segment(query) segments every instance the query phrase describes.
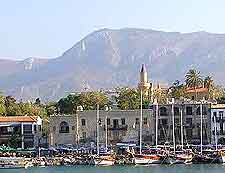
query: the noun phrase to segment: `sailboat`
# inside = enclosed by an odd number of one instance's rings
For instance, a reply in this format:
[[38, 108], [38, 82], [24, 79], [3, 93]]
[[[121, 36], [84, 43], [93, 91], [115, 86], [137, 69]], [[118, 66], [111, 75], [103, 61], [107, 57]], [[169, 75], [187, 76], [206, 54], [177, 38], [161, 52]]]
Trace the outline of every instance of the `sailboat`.
[[183, 113], [181, 109], [180, 114], [180, 119], [181, 135], [181, 146], [182, 150], [178, 151], [176, 149], [175, 131], [175, 124], [174, 107], [174, 99], [172, 99], [172, 104], [171, 102], [172, 110], [172, 116], [173, 132], [173, 152], [174, 153], [170, 154], [169, 161], [171, 164], [186, 164], [191, 163], [193, 158], [193, 154], [191, 150], [184, 150], [183, 145]]
[[[143, 98], [142, 93], [142, 89], [141, 91], [141, 102], [140, 119], [140, 140], [139, 138], [140, 143], [139, 150], [139, 154], [134, 154], [134, 158], [133, 160], [134, 164], [139, 165], [157, 164], [162, 163], [164, 159], [163, 160], [163, 156], [159, 154], [159, 150], [157, 148], [155, 149], [149, 149], [142, 153], [142, 117], [143, 114], [142, 103]], [[158, 104], [156, 104], [156, 123], [158, 120], [157, 121], [158, 112]], [[156, 136], [156, 141], [157, 141], [157, 135]], [[157, 134], [157, 130], [156, 129], [156, 134]], [[157, 142], [156, 142], [156, 146], [157, 146]]]
[[[111, 166], [115, 164], [115, 157], [110, 153], [108, 153], [108, 151], [107, 144], [108, 146], [107, 139], [107, 117], [106, 115], [105, 122], [105, 139], [106, 137], [105, 151], [101, 153], [100, 154], [99, 141], [99, 106], [97, 103], [97, 118], [96, 116], [97, 122], [96, 126], [97, 132], [97, 141], [96, 139], [97, 143], [97, 155], [92, 156], [90, 161], [89, 163], [90, 165], [103, 166]], [[108, 111], [108, 106], [107, 109], [106, 111]], [[105, 108], [106, 110], [106, 107]]]

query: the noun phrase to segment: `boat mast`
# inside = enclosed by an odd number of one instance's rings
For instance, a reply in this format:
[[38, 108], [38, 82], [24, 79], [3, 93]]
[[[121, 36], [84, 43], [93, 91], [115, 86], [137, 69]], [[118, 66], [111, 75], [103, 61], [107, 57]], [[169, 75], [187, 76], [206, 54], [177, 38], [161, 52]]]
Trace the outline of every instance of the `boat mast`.
[[107, 120], [107, 116], [106, 114], [105, 121], [105, 147], [107, 152], [108, 140], [108, 134], [106, 133], [108, 133]]
[[200, 145], [201, 153], [202, 155], [203, 146], [202, 148], [203, 144], [203, 117], [202, 113], [203, 115], [202, 111], [203, 113], [202, 108], [202, 101], [200, 104], [200, 120], [201, 118], [200, 123], [200, 128], [201, 132], [200, 135], [201, 140], [200, 138], [201, 144]]
[[96, 139], [97, 142], [97, 154], [98, 156], [100, 152], [99, 151], [99, 104], [97, 104], [97, 113], [96, 117], [97, 121], [96, 127], [97, 135], [96, 134], [97, 140]]
[[217, 124], [216, 120], [217, 120], [216, 116], [214, 116], [214, 130], [215, 140], [216, 150], [218, 150], [217, 141]]
[[140, 149], [139, 153], [142, 154], [142, 126], [143, 112], [142, 105], [143, 95], [142, 91], [143, 92], [141, 88], [140, 92], [141, 96], [141, 101], [140, 114], [140, 140], [139, 138], [140, 142], [140, 147], [139, 145]]
[[155, 145], [156, 143], [156, 149], [158, 145], [158, 104], [156, 99], [156, 121], [155, 119], [156, 123], [156, 130], [155, 134], [156, 134], [155, 138], [156, 142]]
[[181, 133], [181, 143], [182, 151], [184, 149], [183, 146], [183, 105], [182, 103], [180, 114], [180, 119]]
[[172, 128], [173, 132], [173, 141], [174, 155], [175, 155], [176, 150], [175, 137], [175, 123], [174, 110], [174, 98], [172, 98], [171, 110], [172, 116], [173, 130]]

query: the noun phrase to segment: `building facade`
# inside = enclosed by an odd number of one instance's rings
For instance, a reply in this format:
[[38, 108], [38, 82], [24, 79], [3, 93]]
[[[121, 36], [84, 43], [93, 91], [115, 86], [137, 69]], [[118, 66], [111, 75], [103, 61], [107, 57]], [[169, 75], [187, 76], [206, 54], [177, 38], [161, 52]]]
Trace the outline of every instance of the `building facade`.
[[[183, 130], [183, 140], [184, 144], [200, 144], [201, 128], [201, 112], [202, 112], [202, 121], [203, 144], [207, 144], [211, 143], [211, 121], [210, 104], [207, 103], [200, 105], [202, 104], [198, 103], [178, 103], [173, 105], [174, 109], [173, 113], [172, 110], [172, 104], [154, 105], [151, 106], [154, 111], [154, 119], [156, 116], [157, 111], [158, 113], [158, 144], [164, 144], [167, 142], [171, 142], [173, 137], [173, 117], [174, 117], [175, 139], [177, 145], [181, 144], [181, 132]], [[202, 110], [203, 111], [201, 111], [201, 107], [202, 105]], [[183, 128], [181, 131], [181, 126]]]
[[0, 117], [0, 145], [10, 145], [17, 148], [30, 148], [37, 147], [39, 144], [42, 134], [42, 120], [40, 117], [34, 116], [9, 116], [5, 117]]
[[[97, 111], [83, 111], [78, 113], [75, 115], [55, 115], [50, 117], [50, 129], [49, 144], [52, 146], [56, 146], [60, 144], [74, 144], [96, 141], [96, 126], [97, 122], [96, 117]], [[210, 104], [190, 103], [183, 104], [174, 104], [174, 122], [176, 144], [181, 144], [181, 113], [182, 115], [183, 137], [184, 144], [200, 144], [201, 124], [201, 116], [202, 118], [202, 124], [203, 144], [207, 144], [211, 143], [211, 119]], [[140, 122], [140, 110], [112, 110], [108, 112], [100, 111], [99, 116], [99, 133], [100, 143], [105, 144], [106, 128], [107, 127], [108, 144], [114, 144], [117, 142], [132, 142], [137, 143], [139, 142]], [[156, 118], [158, 113], [158, 140], [158, 144], [172, 143], [173, 125], [173, 119], [172, 106], [171, 104], [157, 105], [150, 105], [150, 109], [143, 109], [143, 142], [152, 145], [156, 144]], [[202, 111], [200, 110], [202, 105]]]
[[212, 125], [211, 131], [211, 135], [212, 139], [211, 139], [214, 144], [225, 144], [225, 104], [212, 104], [211, 107], [211, 127]]
[[[96, 126], [97, 122], [96, 117], [97, 111], [82, 111], [84, 112], [79, 112], [75, 115], [55, 115], [50, 117], [50, 129], [49, 144], [52, 146], [56, 146], [60, 144], [74, 144], [86, 142], [96, 141]], [[100, 143], [103, 144], [105, 143], [106, 133], [106, 126], [107, 130], [108, 142], [110, 144], [114, 144], [118, 142], [136, 142], [139, 140], [140, 124], [140, 110], [112, 110], [107, 112], [101, 110], [99, 113], [99, 133]], [[153, 119], [151, 110], [143, 110], [143, 141], [147, 143], [152, 143], [152, 136], [154, 132], [153, 123]]]

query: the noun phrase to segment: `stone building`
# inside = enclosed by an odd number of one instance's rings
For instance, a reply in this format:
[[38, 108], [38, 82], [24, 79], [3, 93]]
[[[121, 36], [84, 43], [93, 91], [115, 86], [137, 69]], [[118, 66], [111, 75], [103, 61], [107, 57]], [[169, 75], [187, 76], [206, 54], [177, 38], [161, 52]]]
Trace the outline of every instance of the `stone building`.
[[[83, 111], [78, 113], [75, 115], [55, 115], [50, 117], [50, 129], [49, 144], [52, 146], [56, 146], [60, 144], [73, 144], [89, 142], [93, 141], [94, 143], [96, 140], [96, 126], [97, 122], [96, 117], [96, 111]], [[99, 133], [100, 143], [103, 144], [105, 143], [105, 128], [107, 123], [108, 139], [108, 144], [114, 144], [118, 142], [133, 142], [137, 143], [139, 139], [140, 126], [140, 110], [112, 110], [107, 112], [102, 110], [99, 113]], [[147, 109], [143, 111], [143, 142], [152, 144], [153, 140], [154, 128], [154, 124], [151, 110]]]
[[[78, 113], [75, 115], [55, 115], [50, 117], [50, 131], [49, 144], [52, 146], [56, 146], [60, 144], [71, 144], [95, 142], [96, 140], [96, 126], [97, 122], [96, 117], [96, 111], [83, 111]], [[137, 143], [139, 142], [140, 122], [140, 110], [112, 110], [107, 112], [101, 110], [99, 114], [100, 119], [99, 122], [100, 129], [99, 136], [101, 145], [105, 143], [105, 128], [107, 123], [108, 144], [114, 144], [117, 142], [132, 142]], [[161, 105], [151, 105], [149, 109], [143, 109], [143, 142], [152, 145], [156, 144], [156, 113], [158, 112], [158, 144], [164, 144], [168, 142], [172, 142], [172, 104], [165, 104]], [[181, 112], [182, 114], [183, 134], [184, 144], [200, 144], [201, 124], [201, 114], [200, 103], [174, 103], [175, 133], [176, 144], [181, 144]], [[203, 138], [203, 144], [207, 144], [211, 143], [211, 119], [210, 104], [204, 103], [202, 106]]]
[[[176, 144], [181, 144], [181, 115], [182, 113], [183, 135], [184, 144], [200, 144], [201, 128], [200, 129], [201, 122], [201, 114], [200, 103], [195, 102], [191, 103], [187, 103], [175, 103], [174, 106], [174, 111], [175, 136]], [[153, 105], [149, 106], [153, 109], [153, 114], [154, 120], [156, 116], [156, 112], [158, 112], [158, 144], [163, 144], [166, 142], [171, 142], [172, 140], [173, 119], [172, 112], [172, 104], [165, 104], [161, 105]], [[207, 144], [211, 143], [211, 121], [210, 104], [206, 103], [202, 104], [202, 111], [203, 133], [203, 144]], [[156, 110], [158, 106], [158, 111], [156, 111]], [[155, 138], [155, 134], [154, 137], [152, 138]]]

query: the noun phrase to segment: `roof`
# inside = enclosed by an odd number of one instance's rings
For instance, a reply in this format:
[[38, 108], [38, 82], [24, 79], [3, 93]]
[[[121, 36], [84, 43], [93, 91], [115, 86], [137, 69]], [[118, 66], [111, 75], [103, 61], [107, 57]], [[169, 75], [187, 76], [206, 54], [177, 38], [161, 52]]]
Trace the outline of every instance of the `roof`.
[[225, 109], [225, 104], [212, 104], [211, 107], [211, 109]]
[[208, 92], [208, 88], [195, 88], [197, 89], [193, 88], [187, 88], [186, 91], [186, 93], [196, 93], [194, 92], [201, 93], [207, 93]]
[[0, 122], [37, 122], [38, 118], [38, 116], [10, 116], [2, 117], [1, 115], [0, 120]]
[[142, 64], [141, 71], [142, 72], [146, 72], [145, 64]]

